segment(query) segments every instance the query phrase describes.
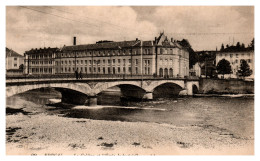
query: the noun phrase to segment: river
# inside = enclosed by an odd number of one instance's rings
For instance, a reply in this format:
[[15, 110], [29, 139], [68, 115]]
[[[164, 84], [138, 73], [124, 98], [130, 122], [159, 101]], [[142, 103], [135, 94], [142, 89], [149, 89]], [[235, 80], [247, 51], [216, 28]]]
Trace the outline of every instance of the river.
[[[163, 98], [145, 102], [128, 102], [126, 106], [121, 106], [120, 97], [120, 93], [115, 91], [113, 92], [103, 92], [98, 98], [98, 108], [86, 109], [71, 108], [75, 105], [70, 105], [52, 104], [50, 99], [60, 99], [60, 94], [52, 90], [43, 92], [38, 90], [34, 90], [7, 98], [7, 115], [14, 114], [17, 112], [21, 112], [44, 113], [50, 115], [58, 115], [62, 117], [73, 118], [84, 118], [96, 120], [103, 120], [133, 122], [148, 122], [164, 124], [168, 124], [180, 127], [185, 126], [200, 126], [225, 131], [230, 134], [240, 137], [251, 139], [254, 139], [254, 97], [248, 97], [232, 98], [230, 97], [193, 97], [171, 98]], [[16, 111], [11, 109], [20, 109]]]

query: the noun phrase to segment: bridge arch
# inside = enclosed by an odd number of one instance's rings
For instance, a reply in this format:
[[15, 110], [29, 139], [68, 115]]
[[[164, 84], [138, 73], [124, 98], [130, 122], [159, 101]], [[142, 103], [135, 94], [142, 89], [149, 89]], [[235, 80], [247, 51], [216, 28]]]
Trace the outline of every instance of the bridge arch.
[[155, 88], [159, 86], [167, 83], [176, 85], [183, 89], [185, 88], [185, 86], [184, 81], [180, 80], [162, 80], [158, 81], [150, 82], [152, 83], [144, 88], [147, 92], [148, 91], [153, 92]]
[[93, 90], [92, 89], [93, 94], [98, 94], [107, 89], [112, 87], [117, 86], [119, 87], [123, 85], [127, 85], [134, 86], [138, 88], [140, 88], [140, 90], [144, 90], [145, 92], [145, 90], [142, 86], [141, 88], [141, 83], [138, 81], [110, 81], [112, 82], [99, 83], [97, 84]]
[[81, 83], [47, 83], [49, 84], [45, 83], [47, 84], [34, 84], [30, 85], [12, 86], [7, 86], [6, 89], [6, 97], [8, 97], [12, 96], [16, 94], [22, 93], [30, 90], [44, 88], [60, 88], [69, 89], [80, 92], [84, 94], [89, 95], [89, 92], [87, 91], [91, 91], [91, 89], [88, 85]]

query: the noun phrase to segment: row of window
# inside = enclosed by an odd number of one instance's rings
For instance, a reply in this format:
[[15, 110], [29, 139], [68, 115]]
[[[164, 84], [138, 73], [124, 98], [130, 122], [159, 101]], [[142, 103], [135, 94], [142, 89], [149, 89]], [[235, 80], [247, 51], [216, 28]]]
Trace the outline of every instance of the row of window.
[[34, 59], [47, 58], [52, 58], [52, 54], [51, 53], [49, 54], [40, 54], [36, 55], [38, 54], [32, 55], [30, 55], [29, 58]]
[[[108, 68], [102, 67], [104, 68], [98, 67], [94, 67], [93, 69], [93, 73], [104, 74], [130, 74], [132, 69], [130, 68], [132, 67], [128, 67], [128, 71], [127, 72], [125, 67], [121, 68], [120, 67], [116, 68], [117, 67], [110, 68], [109, 66]], [[73, 66], [72, 68], [68, 67], [69, 68], [66, 67], [62, 68], [61, 69], [61, 73], [71, 73], [75, 71], [75, 69]], [[82, 68], [84, 67], [80, 67], [79, 70], [80, 71], [87, 74], [90, 73], [92, 73], [92, 69], [91, 67], [87, 68], [89, 67]], [[151, 74], [150, 67], [145, 67], [144, 70], [144, 74]], [[135, 74], [138, 74], [138, 67], [135, 67]], [[58, 71], [58, 68], [55, 69]]]
[[[240, 62], [241, 64], [242, 60], [244, 60], [248, 63], [251, 63], [251, 59], [241, 59]], [[238, 63], [238, 59], [237, 59], [233, 62], [232, 63], [232, 64], [237, 63]]]
[[52, 68], [33, 68], [31, 69], [32, 73], [52, 73]]
[[52, 61], [31, 61], [31, 64], [52, 64]]
[[[93, 60], [93, 63], [94, 65], [103, 63], [103, 65], [105, 65], [107, 61], [108, 64], [111, 64], [111, 60], [109, 58], [108, 60], [104, 59], [102, 60]], [[92, 60], [76, 60], [76, 64], [86, 65], [90, 64], [88, 65], [92, 65]], [[126, 59], [122, 59], [122, 62], [121, 59], [112, 59], [112, 64], [117, 64], [115, 63], [121, 64], [121, 61], [125, 66], [126, 62]], [[64, 64], [67, 65], [75, 64], [75, 60], [65, 60], [63, 61], [62, 59], [61, 63], [63, 66]], [[144, 60], [144, 64], [148, 66], [150, 65], [150, 60]], [[135, 63], [137, 66], [138, 62], [138, 59], [135, 59]], [[128, 64], [131, 64], [131, 59], [128, 59]], [[58, 65], [58, 63], [56, 60], [56, 65]]]
[[[225, 57], [229, 56], [231, 59], [234, 55], [236, 58], [239, 58], [240, 54], [219, 54], [220, 57], [225, 56]], [[241, 55], [243, 58], [245, 55], [250, 56], [250, 53], [244, 54], [243, 52]]]

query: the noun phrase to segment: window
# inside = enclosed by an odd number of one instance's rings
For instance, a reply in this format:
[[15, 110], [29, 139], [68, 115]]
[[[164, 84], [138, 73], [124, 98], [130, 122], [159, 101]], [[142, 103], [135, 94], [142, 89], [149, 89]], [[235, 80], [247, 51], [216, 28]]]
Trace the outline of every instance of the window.
[[61, 61], [61, 64], [63, 64], [63, 61]]
[[85, 71], [87, 74], [87, 67], [85, 67]]
[[131, 67], [128, 67], [128, 70], [130, 74], [131, 72]]
[[236, 54], [236, 58], [238, 58], [238, 54]]
[[136, 66], [136, 74], [138, 74], [138, 68]]
[[115, 64], [115, 59], [113, 59], [113, 64]]
[[104, 58], [103, 63], [104, 65], [106, 61], [106, 60]]
[[83, 64], [83, 60], [81, 60], [81, 64]]
[[160, 54], [163, 54], [163, 50], [164, 52], [163, 48], [160, 48]]
[[236, 58], [235, 63], [238, 63], [238, 60]]
[[89, 64], [92, 64], [92, 62], [93, 61], [89, 60]]
[[92, 72], [92, 68], [90, 66], [89, 68], [89, 72]]
[[15, 56], [14, 58], [15, 62], [17, 59]]
[[111, 62], [111, 60], [108, 60], [108, 64], [112, 63]]
[[136, 66], [138, 63], [138, 59], [136, 59]]
[[131, 59], [129, 59], [129, 63], [131, 63]]
[[96, 68], [94, 66], [93, 71], [94, 72], [96, 72]]
[[125, 61], [126, 62], [124, 58], [123, 60], [123, 64], [125, 65]]
[[85, 64], [87, 65], [87, 60], [85, 60]]
[[103, 67], [103, 74], [105, 74], [105, 67]]
[[123, 67], [123, 73], [127, 72], [125, 71], [125, 67]]
[[118, 67], [118, 73], [120, 73], [120, 67]]
[[233, 54], [230, 54], [230, 58], [234, 57], [233, 56]]
[[119, 58], [118, 61], [119, 65], [121, 61]]
[[248, 59], [248, 63], [251, 63], [251, 59]]
[[17, 64], [14, 64], [14, 67], [17, 67]]
[[98, 73], [100, 73], [100, 67], [98, 67]]
[[113, 67], [113, 74], [115, 74], [115, 67]]
[[76, 64], [79, 64], [79, 60], [75, 61], [78, 63]]

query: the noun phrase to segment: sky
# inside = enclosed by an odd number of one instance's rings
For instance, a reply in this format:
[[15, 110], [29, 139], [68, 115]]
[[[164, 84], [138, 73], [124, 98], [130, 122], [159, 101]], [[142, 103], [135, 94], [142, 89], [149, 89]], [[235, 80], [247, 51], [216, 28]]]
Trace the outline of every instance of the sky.
[[155, 37], [158, 37], [160, 32], [164, 32], [168, 39], [172, 37], [176, 40], [187, 39], [195, 51], [206, 50], [213, 50], [220, 49], [222, 43], [232, 45], [238, 42], [243, 43], [247, 46], [254, 37], [254, 7], [250, 6], [151, 6], [147, 7], [129, 6], [101, 6], [97, 7], [93, 6], [6, 6], [6, 47], [10, 48], [22, 55], [27, 51], [33, 48], [54, 47], [61, 47], [65, 45], [69, 46], [73, 44], [73, 37], [77, 36], [77, 44], [90, 44], [100, 40], [110, 40], [115, 41], [134, 40], [137, 38], [143, 40], [154, 40]]

